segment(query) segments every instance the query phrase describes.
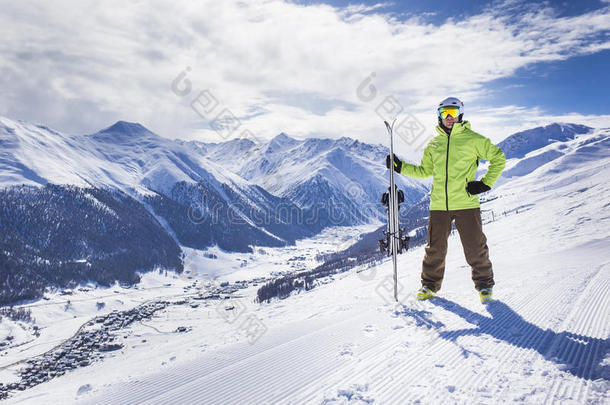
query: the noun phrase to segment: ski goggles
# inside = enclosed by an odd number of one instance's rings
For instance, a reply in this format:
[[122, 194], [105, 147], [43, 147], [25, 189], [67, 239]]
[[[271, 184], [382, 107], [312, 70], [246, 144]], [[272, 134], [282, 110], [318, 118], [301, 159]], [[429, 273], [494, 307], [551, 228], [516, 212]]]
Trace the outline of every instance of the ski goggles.
[[443, 106], [445, 107], [440, 107], [438, 110], [438, 114], [442, 119], [446, 119], [450, 114], [453, 118], [457, 118], [461, 113], [461, 111], [459, 107], [455, 106]]

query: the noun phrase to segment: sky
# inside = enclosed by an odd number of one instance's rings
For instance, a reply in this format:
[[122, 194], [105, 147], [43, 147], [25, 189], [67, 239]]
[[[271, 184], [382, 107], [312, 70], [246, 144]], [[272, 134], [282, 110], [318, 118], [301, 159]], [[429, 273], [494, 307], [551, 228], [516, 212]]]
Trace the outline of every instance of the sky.
[[278, 0], [168, 1], [15, 1], [0, 0], [0, 115], [44, 125], [69, 134], [93, 133], [119, 120], [138, 122], [164, 137], [217, 142], [240, 136], [262, 141], [283, 132], [296, 138], [349, 136], [366, 142], [387, 144], [387, 137], [382, 120], [396, 117], [399, 148], [414, 152], [433, 134], [439, 100], [456, 95], [465, 103], [465, 119], [470, 120], [473, 129], [497, 142], [519, 130], [556, 122], [575, 122], [597, 127], [610, 127], [608, 72], [610, 65], [610, 1], [604, 0], [530, 2], [517, 0], [495, 1], [410, 1], [378, 2]]

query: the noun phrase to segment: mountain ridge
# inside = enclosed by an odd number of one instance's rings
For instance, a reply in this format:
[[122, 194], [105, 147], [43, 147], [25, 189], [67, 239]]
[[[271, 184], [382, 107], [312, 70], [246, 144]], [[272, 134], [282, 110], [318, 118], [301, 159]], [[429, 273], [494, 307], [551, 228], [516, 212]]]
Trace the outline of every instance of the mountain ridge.
[[528, 153], [555, 142], [573, 139], [577, 135], [589, 133], [593, 128], [581, 124], [563, 123], [553, 123], [548, 125], [538, 127], [518, 132], [509, 136], [497, 145], [504, 150], [507, 159], [514, 158], [522, 158]]

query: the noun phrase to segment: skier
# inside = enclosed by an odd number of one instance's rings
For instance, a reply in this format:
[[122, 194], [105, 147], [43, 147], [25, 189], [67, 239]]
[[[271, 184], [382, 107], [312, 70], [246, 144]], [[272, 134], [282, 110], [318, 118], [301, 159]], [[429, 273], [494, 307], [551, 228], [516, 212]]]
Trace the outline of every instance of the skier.
[[[491, 301], [494, 283], [492, 265], [488, 256], [488, 248], [482, 226], [478, 194], [489, 191], [500, 175], [505, 165], [505, 155], [500, 148], [492, 144], [490, 140], [471, 130], [469, 121], [463, 121], [464, 107], [462, 102], [453, 96], [441, 101], [437, 110], [438, 117], [437, 134], [426, 146], [420, 165], [403, 162], [394, 154], [394, 170], [401, 174], [416, 178], [433, 177], [428, 226], [428, 235], [421, 277], [422, 287], [417, 293], [417, 299], [422, 300], [432, 298], [441, 287], [444, 274], [448, 238], [454, 221], [460, 236], [466, 260], [471, 267], [473, 280], [482, 302]], [[480, 159], [488, 160], [490, 164], [486, 174], [480, 181], [475, 179], [477, 169]], [[390, 168], [390, 154], [386, 158], [386, 167]]]

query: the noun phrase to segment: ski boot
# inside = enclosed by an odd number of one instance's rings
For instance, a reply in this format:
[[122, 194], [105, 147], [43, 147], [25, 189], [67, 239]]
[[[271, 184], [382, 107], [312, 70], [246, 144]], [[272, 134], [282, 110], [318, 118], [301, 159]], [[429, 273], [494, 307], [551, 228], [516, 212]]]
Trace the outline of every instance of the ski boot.
[[481, 302], [484, 303], [492, 301], [492, 289], [490, 288], [484, 288], [480, 290], [479, 289], [479, 294]]
[[425, 286], [421, 286], [423, 287], [419, 290], [418, 291], [416, 297], [419, 300], [426, 300], [434, 297], [435, 293], [427, 287]]

